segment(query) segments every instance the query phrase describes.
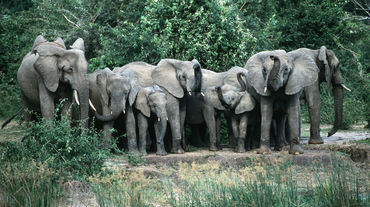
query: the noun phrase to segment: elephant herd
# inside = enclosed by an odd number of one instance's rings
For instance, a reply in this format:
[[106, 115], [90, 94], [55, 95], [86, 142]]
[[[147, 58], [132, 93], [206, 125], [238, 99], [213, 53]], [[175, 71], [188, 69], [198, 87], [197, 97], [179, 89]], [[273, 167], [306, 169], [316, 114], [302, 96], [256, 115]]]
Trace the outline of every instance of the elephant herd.
[[[343, 83], [338, 66], [339, 62], [333, 51], [323, 46], [318, 50], [314, 50], [303, 48], [288, 52], [281, 50], [259, 52], [250, 57], [243, 68], [235, 66], [224, 72], [216, 72], [202, 68], [198, 60], [186, 61], [171, 59], [163, 59], [156, 65], [151, 65], [144, 62], [134, 62], [112, 69], [96, 70], [88, 75], [88, 63], [84, 54], [84, 41], [79, 37], [68, 50], [61, 37], [50, 43], [43, 36], [37, 36], [31, 51], [25, 56], [17, 73], [17, 78], [21, 91], [25, 119], [27, 123], [35, 119], [33, 111], [40, 114], [47, 120], [52, 118], [55, 112], [55, 105], [63, 99], [60, 113], [74, 119], [80, 119], [86, 128], [92, 117], [101, 124], [107, 144], [112, 138], [112, 130], [117, 122], [124, 125], [127, 141], [128, 152], [145, 154], [151, 141], [158, 155], [167, 155], [166, 148], [172, 153], [184, 153], [185, 137], [185, 122], [193, 123], [205, 122], [209, 133], [209, 149], [215, 151], [220, 149], [220, 115], [224, 114], [228, 121], [232, 135], [229, 141], [238, 153], [255, 148], [258, 153], [271, 153], [270, 143], [274, 143], [275, 150], [281, 150], [284, 144], [290, 143], [289, 154], [302, 154], [303, 151], [299, 144], [300, 132], [300, 99], [304, 98], [308, 104], [311, 127], [309, 144], [323, 143], [320, 133], [320, 83], [325, 81], [334, 95], [335, 123], [328, 136], [334, 134], [338, 129], [342, 120], [343, 89], [350, 90]], [[165, 146], [165, 136], [169, 141]], [[156, 138], [151, 140], [151, 135]]]

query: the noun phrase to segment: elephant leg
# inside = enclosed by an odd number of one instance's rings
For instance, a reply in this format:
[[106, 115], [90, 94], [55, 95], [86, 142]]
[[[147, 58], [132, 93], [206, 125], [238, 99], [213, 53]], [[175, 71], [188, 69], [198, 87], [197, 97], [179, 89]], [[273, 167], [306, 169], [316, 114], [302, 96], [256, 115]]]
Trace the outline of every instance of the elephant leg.
[[112, 131], [114, 123], [114, 121], [109, 121], [111, 122], [106, 122], [103, 124], [104, 138], [105, 138], [104, 140], [104, 144], [107, 148], [111, 146], [110, 145], [112, 141]]
[[292, 154], [302, 154], [304, 153], [302, 148], [301, 148], [299, 144], [300, 124], [300, 115], [299, 98], [299, 94], [295, 94], [297, 95], [294, 95], [290, 98], [289, 103], [287, 107], [288, 113], [289, 134], [290, 140], [290, 146], [289, 153]]
[[181, 154], [185, 152], [181, 146], [182, 142], [180, 114], [180, 104], [178, 100], [170, 94], [169, 93], [165, 91], [165, 92], [167, 96], [167, 103], [166, 107], [169, 120], [170, 128], [171, 126], [172, 139], [172, 143], [171, 152], [174, 153]]
[[285, 140], [285, 132], [284, 134], [285, 128], [285, 123], [286, 119], [284, 118], [287, 116], [283, 115], [282, 116], [278, 116], [276, 119], [276, 129], [277, 127], [276, 137], [275, 141], [276, 141], [274, 148], [275, 151], [281, 151], [283, 146], [282, 140]]
[[262, 154], [267, 153], [271, 153], [271, 151], [269, 147], [270, 138], [270, 134], [271, 124], [273, 112], [273, 105], [272, 101], [274, 101], [269, 97], [261, 97], [261, 131], [260, 146], [257, 150], [257, 153]]
[[221, 120], [219, 114], [218, 117], [217, 115], [215, 119], [216, 123], [216, 145], [219, 150], [222, 150], [221, 143], [220, 134], [221, 124]]
[[209, 106], [205, 106], [203, 112], [206, 124], [209, 130], [210, 148], [211, 151], [217, 151], [218, 149], [216, 145], [216, 127], [215, 112], [214, 108]]
[[72, 121], [72, 112], [71, 108], [72, 110], [71, 105], [72, 105], [71, 101], [67, 100], [63, 103], [61, 111], [61, 115], [66, 118], [68, 118], [69, 121]]
[[184, 99], [180, 101], [180, 122], [181, 132], [181, 136], [182, 144], [183, 148], [186, 148], [185, 135], [185, 127], [186, 111], [186, 103], [185, 99]]
[[168, 155], [167, 154], [167, 153], [165, 149], [164, 142], [163, 138], [162, 140], [160, 135], [161, 131], [161, 126], [159, 122], [156, 122], [154, 125], [156, 140], [156, 147], [157, 151], [156, 154], [162, 156]]
[[229, 113], [225, 113], [224, 112], [227, 123], [228, 133], [229, 147], [234, 148], [236, 145], [236, 140], [237, 136], [236, 138], [232, 125], [233, 127], [232, 120], [232, 115]]
[[248, 119], [247, 114], [242, 114], [241, 116], [240, 114], [239, 125], [238, 141], [237, 145], [236, 152], [240, 152], [241, 153], [246, 151], [245, 148], [245, 142], [247, 131], [247, 127]]
[[137, 143], [136, 132], [136, 123], [134, 114], [131, 106], [126, 106], [126, 114], [125, 118], [126, 126], [126, 131], [128, 142], [128, 151], [137, 154], [139, 154]]
[[54, 99], [54, 94], [48, 90], [42, 81], [43, 80], [39, 80], [38, 83], [39, 94], [41, 111], [42, 117], [46, 119], [46, 120], [50, 120], [53, 118], [55, 107]]
[[139, 150], [141, 154], [145, 155], [147, 154], [146, 149], [146, 143], [148, 127], [148, 121], [146, 117], [141, 113], [138, 113], [137, 118], [139, 133]]
[[311, 86], [305, 87], [304, 91], [305, 93], [306, 100], [308, 104], [309, 115], [310, 121], [310, 135], [309, 144], [323, 144], [323, 140], [320, 136], [320, 114], [321, 104], [320, 97], [319, 82], [317, 81]]
[[239, 138], [239, 126], [238, 126], [239, 124], [236, 116], [232, 116], [234, 117], [231, 117], [231, 122], [232, 132], [234, 137]]

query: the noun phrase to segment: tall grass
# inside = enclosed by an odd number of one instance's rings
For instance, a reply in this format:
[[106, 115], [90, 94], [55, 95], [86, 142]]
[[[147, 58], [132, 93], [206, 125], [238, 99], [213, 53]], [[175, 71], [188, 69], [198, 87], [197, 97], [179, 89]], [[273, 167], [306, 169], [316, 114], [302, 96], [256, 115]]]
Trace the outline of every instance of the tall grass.
[[32, 162], [20, 162], [18, 163], [3, 165], [0, 169], [0, 206], [31, 207], [35, 206], [40, 207], [58, 206], [63, 197], [61, 186], [55, 173], [40, 163]]

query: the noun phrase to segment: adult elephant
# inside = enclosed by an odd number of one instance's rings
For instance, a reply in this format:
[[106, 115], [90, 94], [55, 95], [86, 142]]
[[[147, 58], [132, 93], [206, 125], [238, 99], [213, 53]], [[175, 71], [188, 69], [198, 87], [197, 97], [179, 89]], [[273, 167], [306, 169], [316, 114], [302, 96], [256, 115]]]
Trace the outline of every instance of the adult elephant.
[[126, 107], [126, 101], [128, 97], [130, 91], [135, 88], [135, 79], [128, 77], [130, 76], [113, 73], [108, 67], [103, 70], [96, 70], [92, 73], [88, 75], [89, 80], [90, 92], [90, 100], [89, 104], [94, 114], [98, 121], [102, 122], [103, 126], [104, 133], [107, 144], [111, 141], [111, 137], [112, 133], [111, 130], [113, 127], [115, 119], [123, 112], [124, 114]]
[[35, 40], [31, 51], [25, 56], [17, 73], [17, 80], [20, 87], [24, 110], [24, 116], [27, 123], [31, 121], [32, 117], [30, 111], [40, 112], [42, 117], [48, 120], [52, 119], [55, 110], [55, 106], [60, 100], [65, 99], [61, 110], [63, 114], [66, 114], [71, 105], [74, 96], [76, 102], [80, 107], [80, 119], [84, 121], [84, 126], [87, 126], [87, 121], [89, 109], [89, 83], [87, 77], [88, 64], [84, 54], [84, 41], [80, 38], [76, 40], [69, 50], [67, 50], [62, 39], [58, 38], [53, 42], [49, 42], [42, 36], [38, 36]]
[[343, 82], [339, 68], [339, 63], [338, 59], [335, 54], [332, 50], [328, 50], [325, 46], [321, 46], [321, 48], [317, 50], [302, 48], [292, 51], [295, 52], [301, 52], [306, 54], [312, 58], [315, 62], [319, 69], [318, 80], [312, 85], [304, 87], [304, 92], [303, 94], [308, 105], [310, 121], [310, 135], [309, 144], [322, 144], [323, 140], [320, 136], [320, 110], [321, 106], [320, 95], [320, 84], [323, 82], [327, 82], [328, 90], [333, 92], [334, 102], [334, 107], [335, 119], [333, 127], [328, 133], [328, 136], [333, 136], [339, 128], [342, 122], [343, 104], [343, 89], [350, 91], [343, 83]]
[[250, 87], [248, 91], [260, 105], [261, 113], [261, 131], [260, 148], [256, 151], [259, 153], [270, 153], [269, 145], [270, 137], [270, 129], [273, 113], [278, 111], [282, 114], [287, 114], [289, 130], [290, 145], [289, 154], [303, 154], [303, 149], [299, 146], [300, 124], [300, 111], [299, 98], [304, 87], [311, 85], [317, 80], [319, 71], [313, 59], [304, 53], [297, 51], [287, 53], [283, 50], [276, 50], [274, 51], [266, 51], [255, 54], [248, 60], [245, 66], [248, 70], [247, 80]]
[[[183, 98], [186, 91], [191, 91], [195, 84], [194, 74], [194, 68], [200, 68], [200, 64], [196, 60], [190, 61], [183, 61], [172, 59], [163, 59], [155, 66], [142, 62], [138, 62], [130, 63], [120, 68], [114, 69], [114, 72], [121, 73], [125, 71], [133, 71], [138, 77], [138, 82], [141, 88], [146, 87], [150, 87], [157, 85], [161, 88], [166, 95], [167, 101], [166, 109], [169, 123], [172, 135], [172, 142], [171, 153], [184, 153], [182, 146], [182, 137], [183, 125], [185, 118], [185, 111], [186, 109]], [[126, 119], [126, 128], [129, 141], [128, 145], [130, 151], [137, 152], [136, 133], [136, 127], [132, 110], [133, 109], [127, 110]], [[136, 97], [137, 93], [132, 95]], [[132, 108], [129, 105], [128, 108]], [[165, 119], [160, 121], [166, 121]]]

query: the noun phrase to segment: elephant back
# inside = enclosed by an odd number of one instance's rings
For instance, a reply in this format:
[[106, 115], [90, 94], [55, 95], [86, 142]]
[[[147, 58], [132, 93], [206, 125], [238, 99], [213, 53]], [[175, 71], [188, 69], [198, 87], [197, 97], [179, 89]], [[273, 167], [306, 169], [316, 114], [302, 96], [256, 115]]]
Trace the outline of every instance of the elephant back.
[[239, 73], [243, 73], [247, 78], [248, 73], [247, 69], [241, 67], [235, 66], [234, 66], [226, 72], [223, 80], [223, 84], [227, 84], [235, 87], [239, 89], [239, 90], [241, 89], [241, 85], [239, 83], [237, 79], [237, 74]]

